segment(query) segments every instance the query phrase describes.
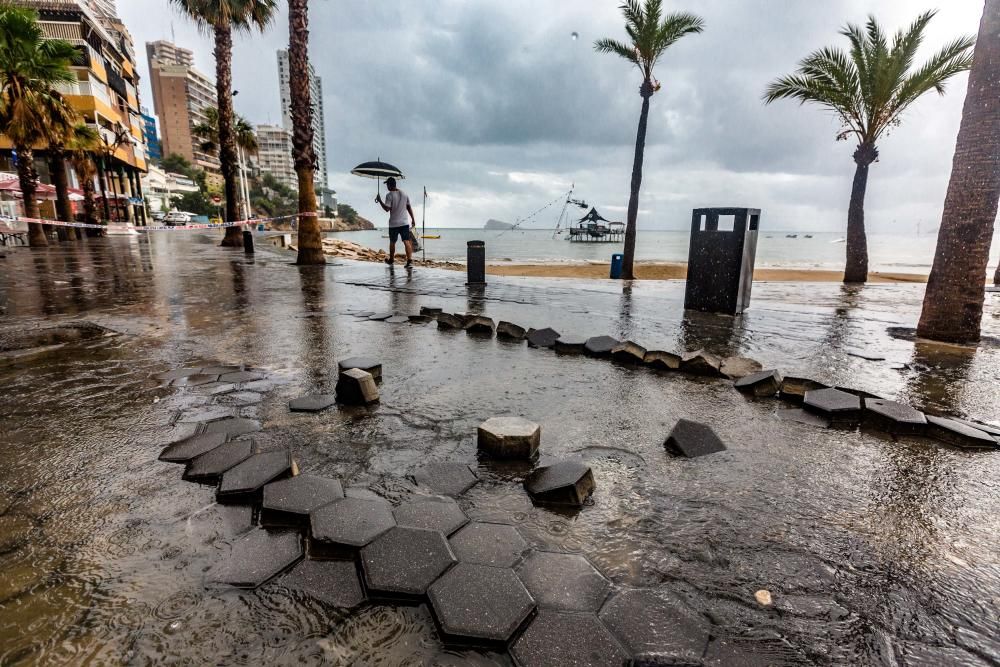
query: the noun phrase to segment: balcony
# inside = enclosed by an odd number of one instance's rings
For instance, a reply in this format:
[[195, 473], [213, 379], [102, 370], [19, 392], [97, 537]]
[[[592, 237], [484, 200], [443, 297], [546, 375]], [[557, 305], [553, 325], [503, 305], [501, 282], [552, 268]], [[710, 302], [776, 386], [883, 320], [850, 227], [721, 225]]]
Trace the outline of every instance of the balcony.
[[56, 90], [66, 96], [92, 97], [100, 101], [108, 107], [114, 108], [111, 98], [106, 86], [102, 82], [90, 80], [92, 81], [63, 82], [59, 83], [55, 86]]

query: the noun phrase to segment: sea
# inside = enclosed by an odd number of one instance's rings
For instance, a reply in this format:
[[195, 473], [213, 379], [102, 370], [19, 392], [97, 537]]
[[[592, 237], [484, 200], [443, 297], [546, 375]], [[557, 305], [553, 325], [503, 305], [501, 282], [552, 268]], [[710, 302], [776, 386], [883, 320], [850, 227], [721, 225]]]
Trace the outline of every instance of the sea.
[[[426, 235], [440, 235], [441, 239], [422, 239], [427, 259], [465, 262], [467, 241], [478, 240], [485, 242], [488, 262], [522, 264], [580, 263], [608, 263], [613, 253], [621, 252], [621, 244], [570, 242], [550, 229], [519, 229], [503, 231], [453, 228], [432, 229], [428, 226]], [[756, 267], [843, 270], [845, 259], [844, 233], [769, 231], [758, 234]], [[935, 250], [936, 234], [872, 234], [868, 236], [870, 269], [874, 271], [927, 274], [930, 270]], [[682, 264], [687, 261], [690, 231], [652, 231], [640, 230], [637, 237], [636, 260]], [[356, 242], [369, 247], [380, 248], [388, 244], [386, 229], [333, 233], [327, 235]], [[990, 267], [994, 266], [1000, 243], [995, 237]]]

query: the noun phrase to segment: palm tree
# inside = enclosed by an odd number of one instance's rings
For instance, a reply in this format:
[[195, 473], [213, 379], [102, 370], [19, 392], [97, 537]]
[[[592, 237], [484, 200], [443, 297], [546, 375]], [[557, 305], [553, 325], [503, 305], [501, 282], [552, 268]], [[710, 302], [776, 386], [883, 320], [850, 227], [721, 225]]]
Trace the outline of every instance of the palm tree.
[[[62, 40], [46, 40], [38, 23], [38, 14], [31, 10], [3, 4], [0, 8], [0, 127], [13, 144], [17, 155], [17, 169], [26, 218], [39, 218], [36, 197], [38, 175], [34, 165], [34, 147], [50, 141], [52, 127], [61, 126], [73, 113], [59, 94], [52, 90], [58, 83], [74, 81], [76, 77], [68, 67], [77, 52], [71, 44]], [[29, 223], [29, 246], [44, 246], [48, 244], [44, 225]]]
[[924, 31], [936, 12], [931, 10], [919, 16], [906, 31], [898, 31], [891, 41], [874, 17], [870, 16], [864, 28], [850, 23], [839, 33], [848, 38], [851, 46], [849, 53], [830, 46], [815, 52], [801, 61], [795, 74], [777, 79], [769, 85], [764, 97], [766, 104], [785, 98], [814, 103], [833, 112], [843, 125], [837, 140], [855, 139], [858, 143], [853, 156], [856, 168], [848, 212], [845, 283], [865, 283], [868, 276], [868, 255], [864, 216], [864, 202], [870, 165], [879, 158], [877, 143], [891, 129], [900, 125], [902, 114], [923, 95], [933, 90], [944, 95], [946, 80], [971, 67], [974, 39], [966, 35], [949, 43], [920, 67], [914, 68], [915, 57], [924, 39]]
[[[276, 0], [171, 0], [204, 28], [214, 33], [216, 70], [216, 85], [218, 116], [219, 156], [224, 183], [227, 222], [238, 219], [238, 185], [236, 143], [233, 127], [232, 76], [232, 30], [247, 31], [256, 28], [262, 31], [272, 20], [276, 7]], [[222, 242], [223, 246], [238, 247], [243, 244], [240, 227], [228, 227]]]
[[317, 160], [313, 144], [312, 102], [309, 81], [308, 41], [309, 37], [307, 0], [288, 0], [289, 10], [289, 52], [290, 92], [293, 129], [292, 137], [294, 162], [298, 183], [298, 209], [299, 215], [297, 240], [298, 244], [297, 265], [325, 264], [322, 246], [322, 239], [316, 209], [314, 171]]
[[633, 270], [639, 195], [641, 184], [644, 153], [650, 97], [661, 88], [653, 76], [653, 69], [668, 48], [685, 35], [700, 33], [704, 30], [704, 22], [700, 17], [687, 13], [662, 14], [662, 0], [645, 0], [644, 6], [637, 0], [627, 0], [620, 7], [625, 19], [625, 29], [629, 39], [628, 43], [610, 39], [602, 39], [595, 42], [595, 51], [617, 55], [637, 66], [644, 78], [639, 90], [642, 101], [642, 105], [635, 147], [624, 249], [623, 278], [629, 280], [635, 278]]
[[[100, 218], [97, 211], [95, 180], [97, 170], [93, 155], [101, 148], [102, 139], [96, 130], [89, 126], [82, 124], [76, 126], [64, 145], [66, 153], [84, 193], [84, 207], [85, 223], [95, 225], [100, 223]], [[89, 236], [93, 231], [88, 231]]]
[[[945, 201], [934, 261], [925, 294], [917, 335], [924, 338], [960, 344], [977, 342], [980, 337], [986, 272], [994, 226], [1000, 200], [1000, 55], [1000, 0], [986, 0], [980, 28], [953, 163], [953, 169]], [[1000, 267], [995, 280], [1000, 283]]]
[[[216, 108], [212, 107], [205, 110], [206, 120], [192, 127], [192, 134], [200, 140], [198, 148], [202, 152], [209, 155], [219, 156], [219, 114]], [[254, 154], [258, 151], [257, 135], [251, 124], [244, 118], [238, 114], [234, 114], [233, 128], [236, 145], [247, 153]]]

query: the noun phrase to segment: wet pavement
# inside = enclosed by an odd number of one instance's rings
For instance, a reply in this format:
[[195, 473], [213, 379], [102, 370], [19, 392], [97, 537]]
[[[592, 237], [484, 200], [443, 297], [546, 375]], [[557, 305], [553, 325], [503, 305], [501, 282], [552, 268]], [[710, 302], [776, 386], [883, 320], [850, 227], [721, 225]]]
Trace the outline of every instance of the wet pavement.
[[[863, 390], [931, 412], [1000, 421], [1000, 347], [993, 341], [974, 351], [915, 344], [906, 339], [918, 315], [923, 286], [755, 284], [752, 308], [739, 319], [682, 311], [683, 283], [641, 284], [492, 278], [487, 288], [467, 289], [461, 273], [348, 263], [298, 270], [287, 255], [265, 249], [250, 259], [198, 237], [103, 238], [46, 250], [6, 250], [0, 268], [0, 664], [205, 662], [251, 664], [505, 664], [551, 654], [550, 640], [582, 627], [612, 630], [604, 655], [619, 656], [655, 641], [629, 624], [649, 614], [653, 633], [693, 624], [691, 654], [708, 664], [1000, 664], [1000, 453], [961, 450], [911, 436], [891, 436], [866, 428], [826, 428], [777, 417], [785, 403], [742, 395], [728, 381], [661, 372], [418, 324], [358, 317], [348, 311], [416, 314], [423, 305], [471, 313], [582, 338], [607, 334], [658, 350], [741, 354], [792, 375]], [[420, 474], [438, 464], [471, 465], [475, 473], [455, 498], [471, 522], [451, 539], [480, 524], [513, 526], [528, 550], [515, 554], [515, 571], [551, 552], [579, 554], [611, 582], [603, 609], [574, 625], [565, 611], [542, 608], [512, 658], [501, 646], [478, 649], [445, 642], [427, 600], [357, 603], [359, 592], [316, 591], [310, 559], [252, 592], [211, 584], [235, 545], [260, 539], [259, 518], [244, 505], [216, 505], [214, 487], [181, 481], [181, 466], [157, 459], [165, 445], [196, 433], [205, 422], [256, 452], [289, 450], [303, 473], [342, 480], [347, 499], [386, 500], [397, 507], [434, 491]], [[476, 458], [476, 427], [490, 417], [520, 415], [542, 425], [540, 464], [576, 457], [591, 467], [597, 488], [582, 509], [535, 506], [521, 485], [531, 466]], [[333, 407], [318, 413], [290, 412], [287, 402], [307, 394], [334, 394], [338, 358], [369, 356], [382, 364], [381, 402], [367, 407]], [[669, 457], [662, 443], [681, 417], [710, 424], [729, 449], [692, 460]], [[1000, 340], [1000, 294], [988, 295], [984, 332]], [[164, 381], [155, 376], [184, 367], [200, 371]], [[753, 594], [768, 589], [775, 603], [763, 608]]]

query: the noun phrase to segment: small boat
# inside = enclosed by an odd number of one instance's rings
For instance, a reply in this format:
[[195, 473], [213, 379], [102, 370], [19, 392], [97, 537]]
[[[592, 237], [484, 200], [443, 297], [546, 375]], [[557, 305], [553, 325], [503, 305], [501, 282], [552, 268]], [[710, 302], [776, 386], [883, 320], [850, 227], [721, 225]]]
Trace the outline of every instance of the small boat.
[[421, 238], [426, 239], [440, 239], [442, 235], [421, 235], [420, 239]]
[[846, 242], [846, 238], [839, 238], [829, 242], [832, 244], [842, 243]]
[[798, 235], [796, 234], [788, 234], [787, 233], [786, 238], [798, 238]]
[[804, 235], [804, 238], [813, 238], [813, 235]]

